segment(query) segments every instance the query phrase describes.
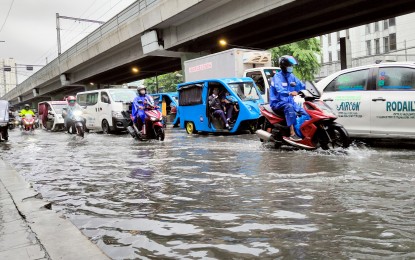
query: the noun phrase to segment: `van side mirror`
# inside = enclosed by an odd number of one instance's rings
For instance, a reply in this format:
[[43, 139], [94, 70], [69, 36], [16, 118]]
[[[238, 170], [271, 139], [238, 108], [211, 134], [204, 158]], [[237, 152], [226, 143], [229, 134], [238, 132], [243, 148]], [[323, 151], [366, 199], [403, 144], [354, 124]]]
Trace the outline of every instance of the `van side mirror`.
[[108, 96], [102, 96], [102, 100], [104, 103], [108, 103], [109, 105], [110, 101]]

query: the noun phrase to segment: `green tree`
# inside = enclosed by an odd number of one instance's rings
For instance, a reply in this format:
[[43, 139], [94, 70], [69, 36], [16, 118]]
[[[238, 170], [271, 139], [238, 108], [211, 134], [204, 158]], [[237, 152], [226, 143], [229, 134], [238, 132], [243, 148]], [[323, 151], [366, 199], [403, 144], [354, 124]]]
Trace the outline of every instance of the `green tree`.
[[[147, 89], [149, 93], [166, 92], [175, 92], [177, 89], [177, 84], [182, 83], [183, 81], [182, 71], [177, 71], [176, 72], [159, 75], [157, 77], [157, 82], [156, 80], [156, 76], [149, 78], [145, 79], [144, 81], [144, 85], [147, 86]], [[158, 87], [158, 92], [157, 90]]]
[[272, 54], [272, 61], [274, 66], [279, 66], [279, 58], [284, 55], [290, 55], [297, 59], [298, 64], [294, 68], [294, 74], [301, 80], [314, 80], [314, 75], [318, 73], [320, 68], [320, 64], [317, 57], [321, 56], [321, 52], [320, 41], [316, 38], [312, 38], [272, 48], [270, 50]]

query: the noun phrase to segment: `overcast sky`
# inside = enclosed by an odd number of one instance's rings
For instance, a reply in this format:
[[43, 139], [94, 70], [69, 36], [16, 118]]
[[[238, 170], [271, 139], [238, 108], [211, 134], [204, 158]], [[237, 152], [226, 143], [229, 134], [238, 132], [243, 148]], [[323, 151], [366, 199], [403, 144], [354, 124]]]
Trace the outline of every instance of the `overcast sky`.
[[[44, 65], [47, 57], [49, 62], [57, 57], [57, 45], [56, 12], [61, 16], [65, 16], [95, 20], [102, 21], [107, 21], [136, 0], [0, 0], [0, 41], [5, 41], [0, 43], [0, 58], [14, 58], [17, 64]], [[99, 26], [99, 24], [60, 19], [61, 31], [62, 52], [69, 48]], [[29, 73], [24, 71], [18, 72], [20, 82], [20, 76]]]

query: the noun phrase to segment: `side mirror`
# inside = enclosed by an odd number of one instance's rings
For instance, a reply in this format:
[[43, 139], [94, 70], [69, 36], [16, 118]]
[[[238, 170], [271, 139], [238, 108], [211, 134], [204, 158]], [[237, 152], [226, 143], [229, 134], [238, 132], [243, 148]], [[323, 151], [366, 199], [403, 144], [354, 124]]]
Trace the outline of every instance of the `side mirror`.
[[108, 96], [102, 96], [102, 100], [104, 103], [108, 103], [109, 105], [110, 101]]

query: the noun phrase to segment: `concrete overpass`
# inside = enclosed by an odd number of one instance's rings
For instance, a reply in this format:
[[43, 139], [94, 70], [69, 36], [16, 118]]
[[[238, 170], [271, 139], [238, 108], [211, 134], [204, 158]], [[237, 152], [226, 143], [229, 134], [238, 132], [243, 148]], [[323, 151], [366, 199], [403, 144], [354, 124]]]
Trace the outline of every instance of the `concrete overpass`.
[[[181, 65], [184, 60], [205, 54], [219, 51], [218, 39], [225, 38], [232, 44], [266, 49], [283, 44], [363, 24], [408, 13], [415, 11], [414, 0], [375, 1], [365, 0], [254, 0], [139, 0], [127, 8], [54, 60], [48, 64], [2, 98], [9, 100], [13, 104], [20, 104], [26, 102], [36, 102], [47, 99], [61, 99], [64, 95], [72, 94], [85, 89], [101, 87], [107, 84], [120, 84], [181, 69]], [[139, 73], [132, 72], [132, 67], [138, 67]]]

